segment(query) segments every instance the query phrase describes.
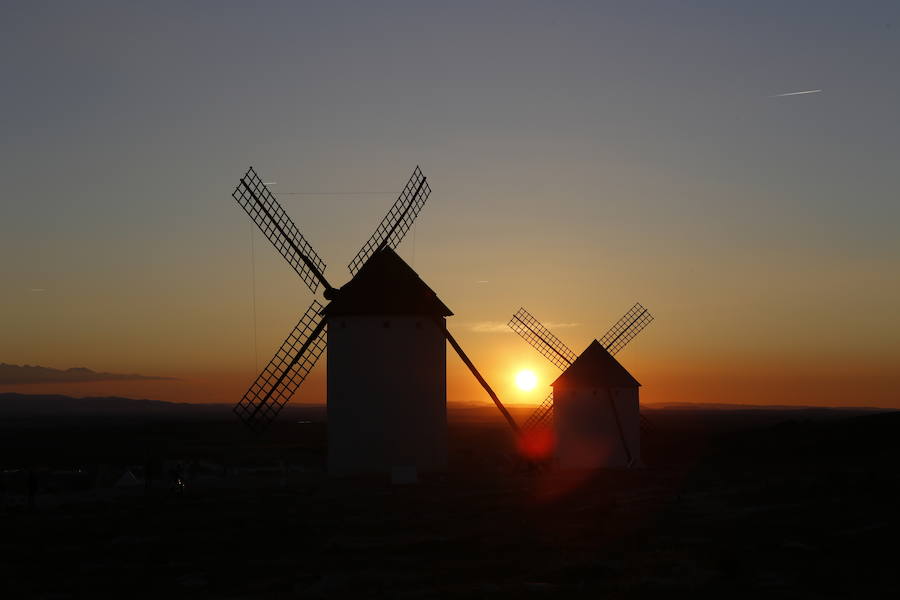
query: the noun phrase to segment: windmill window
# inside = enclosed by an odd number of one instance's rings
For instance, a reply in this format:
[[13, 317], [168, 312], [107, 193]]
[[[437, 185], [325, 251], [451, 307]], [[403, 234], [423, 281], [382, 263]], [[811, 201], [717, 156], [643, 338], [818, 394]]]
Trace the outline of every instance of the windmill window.
[[383, 327], [386, 328], [390, 328], [390, 322], [391, 321], [387, 320], [383, 322]]
[[342, 320], [340, 325], [342, 329], [345, 329], [346, 327], [346, 321], [344, 320]]
[[422, 325], [421, 321], [416, 321], [415, 326], [418, 329], [422, 329]]

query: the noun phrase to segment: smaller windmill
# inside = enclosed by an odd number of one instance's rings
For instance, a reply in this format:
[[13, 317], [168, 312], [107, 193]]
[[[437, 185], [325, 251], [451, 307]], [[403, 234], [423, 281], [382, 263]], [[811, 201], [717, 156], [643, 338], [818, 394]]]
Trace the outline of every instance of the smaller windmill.
[[524, 438], [536, 437], [550, 429], [551, 416], [555, 441], [555, 452], [562, 467], [591, 468], [636, 465], [640, 460], [640, 441], [639, 382], [613, 357], [654, 319], [641, 304], [637, 303], [598, 340], [594, 340], [579, 356], [523, 307], [514, 314], [508, 326], [564, 373], [551, 384], [554, 389], [525, 422], [522, 429]]

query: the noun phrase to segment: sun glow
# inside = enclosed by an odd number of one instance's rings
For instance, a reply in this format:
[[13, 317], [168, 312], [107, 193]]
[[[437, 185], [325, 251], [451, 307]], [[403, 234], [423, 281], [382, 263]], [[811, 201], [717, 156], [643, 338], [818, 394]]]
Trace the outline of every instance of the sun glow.
[[521, 390], [528, 391], [534, 389], [537, 383], [537, 376], [531, 370], [522, 370], [517, 373], [515, 377], [516, 384]]

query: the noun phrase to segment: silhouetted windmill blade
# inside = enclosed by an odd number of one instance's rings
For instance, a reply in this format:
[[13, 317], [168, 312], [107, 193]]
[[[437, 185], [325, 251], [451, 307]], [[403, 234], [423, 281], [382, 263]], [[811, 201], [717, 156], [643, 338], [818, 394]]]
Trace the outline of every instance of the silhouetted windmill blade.
[[552, 391], [532, 413], [524, 423], [522, 429], [526, 431], [529, 431], [544, 425], [546, 421], [553, 413], [553, 393]]
[[319, 283], [323, 284], [328, 291], [332, 288], [324, 277], [325, 264], [304, 237], [271, 192], [258, 176], [254, 169], [250, 167], [233, 192], [234, 198], [287, 261], [313, 293], [317, 291]]
[[547, 328], [522, 307], [513, 316], [508, 325], [512, 329], [561, 370], [567, 369], [578, 356]]
[[445, 322], [437, 321], [438, 326], [440, 327], [446, 340], [450, 343], [452, 347], [476, 379], [483, 387], [502, 414], [513, 431], [517, 436], [521, 430], [515, 420], [502, 403], [498, 396], [490, 386], [458, 343], [446, 327]]
[[[513, 316], [508, 324], [511, 329], [517, 333], [560, 370], [566, 370], [578, 356], [574, 352], [524, 308], [520, 308]], [[522, 429], [528, 431], [542, 427], [553, 412], [553, 396], [552, 391], [548, 396], [532, 413], [524, 423]]]
[[233, 410], [247, 426], [258, 432], [264, 430], [278, 414], [284, 405], [293, 395], [315, 365], [326, 347], [326, 340], [324, 336], [326, 322], [320, 314], [324, 307], [315, 299], [282, 345]]
[[348, 266], [351, 273], [355, 275], [359, 270], [374, 253], [386, 246], [396, 249], [408, 231], [431, 192], [425, 176], [417, 166], [400, 195], [379, 225], [375, 232], [363, 246]]
[[635, 303], [635, 305], [615, 324], [609, 329], [599, 341], [604, 347], [610, 355], [614, 355], [623, 348], [644, 328], [655, 318], [639, 303]]

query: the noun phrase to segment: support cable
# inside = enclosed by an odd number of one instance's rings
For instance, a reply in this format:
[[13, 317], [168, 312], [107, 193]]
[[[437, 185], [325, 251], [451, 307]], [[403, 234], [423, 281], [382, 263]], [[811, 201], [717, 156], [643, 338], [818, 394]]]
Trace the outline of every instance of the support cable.
[[251, 303], [253, 334], [254, 372], [258, 372], [259, 368], [258, 361], [258, 337], [257, 318], [256, 295], [255, 258], [255, 241], [254, 224], [251, 220], [250, 225], [250, 238], [249, 242], [250, 246], [251, 288]]

